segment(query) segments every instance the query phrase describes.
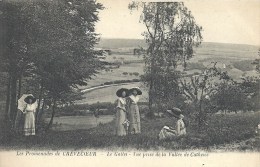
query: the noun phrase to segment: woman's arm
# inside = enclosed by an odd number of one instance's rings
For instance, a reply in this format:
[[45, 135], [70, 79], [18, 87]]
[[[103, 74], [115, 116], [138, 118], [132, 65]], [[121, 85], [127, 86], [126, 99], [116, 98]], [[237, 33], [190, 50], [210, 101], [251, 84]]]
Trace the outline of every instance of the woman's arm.
[[25, 114], [26, 113], [27, 103], [26, 105], [22, 112], [23, 113]]

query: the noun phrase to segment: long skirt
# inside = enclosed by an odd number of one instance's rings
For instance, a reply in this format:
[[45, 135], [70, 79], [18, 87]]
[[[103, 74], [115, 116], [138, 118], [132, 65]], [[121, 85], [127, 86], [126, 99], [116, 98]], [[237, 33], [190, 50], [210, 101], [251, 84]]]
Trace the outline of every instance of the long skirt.
[[125, 136], [127, 134], [126, 131], [126, 130], [123, 124], [124, 123], [126, 119], [126, 115], [125, 111], [121, 109], [117, 109], [116, 116], [116, 124], [115, 122], [116, 126], [115, 124], [116, 128], [116, 135], [121, 136]]
[[35, 119], [34, 112], [27, 112], [25, 115], [24, 130], [24, 135], [27, 136], [31, 135], [35, 135]]
[[136, 134], [141, 133], [141, 129], [140, 118], [139, 108], [137, 104], [130, 104], [128, 114], [128, 118], [130, 123], [129, 124], [129, 132], [132, 134]]
[[162, 128], [159, 134], [159, 140], [162, 140], [171, 139], [177, 136], [175, 131], [170, 131], [164, 128]]

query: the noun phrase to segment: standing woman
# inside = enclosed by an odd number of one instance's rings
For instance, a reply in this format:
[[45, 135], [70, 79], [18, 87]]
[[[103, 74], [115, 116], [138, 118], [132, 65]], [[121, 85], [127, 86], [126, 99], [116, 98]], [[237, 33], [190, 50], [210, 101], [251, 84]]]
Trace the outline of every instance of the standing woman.
[[128, 90], [129, 89], [121, 88], [116, 93], [116, 94], [119, 98], [116, 101], [116, 131], [116, 135], [119, 136], [125, 136], [127, 134], [126, 129], [125, 125], [124, 127], [124, 123], [126, 120], [126, 101], [125, 97], [127, 96]]
[[27, 136], [35, 135], [35, 115], [34, 115], [36, 111], [37, 106], [36, 99], [34, 96], [30, 95], [28, 96], [23, 100], [26, 102], [26, 105], [23, 111], [24, 115], [25, 113], [24, 128], [24, 135]]
[[130, 121], [129, 130], [131, 134], [136, 134], [141, 133], [140, 115], [139, 110], [138, 103], [140, 94], [141, 95], [142, 95], [142, 91], [137, 87], [133, 87], [135, 88], [131, 88], [129, 91], [130, 96], [127, 99], [127, 106], [128, 120]]

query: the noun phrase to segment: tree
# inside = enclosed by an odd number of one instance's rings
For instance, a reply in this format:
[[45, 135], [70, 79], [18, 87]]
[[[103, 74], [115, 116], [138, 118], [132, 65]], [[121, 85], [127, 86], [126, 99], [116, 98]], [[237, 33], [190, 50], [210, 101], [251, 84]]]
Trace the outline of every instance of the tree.
[[[27, 83], [30, 87], [31, 91], [36, 90], [39, 99], [49, 99], [52, 103], [53, 112], [49, 125], [51, 125], [57, 105], [62, 103], [71, 102], [79, 98], [80, 93], [77, 89], [77, 85], [86, 85], [88, 80], [100, 70], [103, 65], [97, 56], [103, 53], [94, 50], [94, 46], [98, 41], [94, 26], [98, 19], [98, 10], [102, 10], [102, 5], [93, 0], [83, 1], [85, 0], [74, 1], [60, 0], [49, 2], [46, 0], [42, 1], [28, 1], [20, 3], [16, 2], [1, 2], [1, 20], [7, 28], [6, 42], [4, 46], [6, 53], [1, 59], [5, 61], [6, 68], [11, 78], [10, 84], [11, 90], [11, 113], [16, 110], [17, 82], [20, 76], [26, 77]], [[18, 71], [20, 75], [17, 75]]]
[[185, 76], [179, 79], [179, 86], [182, 94], [185, 95], [186, 99], [186, 103], [188, 103], [191, 107], [193, 111], [192, 115], [194, 115], [196, 120], [197, 120], [198, 130], [200, 131], [202, 127], [206, 124], [207, 120], [207, 117], [208, 113], [214, 114], [216, 112], [221, 108], [218, 108], [216, 103], [212, 102], [215, 101], [212, 99], [222, 100], [221, 96], [217, 96], [215, 95], [219, 93], [219, 85], [223, 84], [225, 85], [228, 83], [234, 83], [234, 82], [231, 77], [230, 77], [226, 71], [222, 72], [218, 69], [216, 67], [217, 62], [212, 62], [212, 67], [207, 67], [204, 71], [197, 75]]
[[[6, 99], [6, 120], [10, 119], [13, 124], [16, 115], [17, 107], [17, 94], [19, 95], [21, 91], [21, 83], [22, 77], [25, 71], [30, 68], [28, 49], [28, 45], [31, 41], [31, 39], [29, 31], [32, 20], [30, 19], [32, 16], [31, 9], [26, 8], [23, 4], [19, 2], [10, 1], [1, 1], [0, 4], [1, 15], [0, 16], [1, 26], [2, 24], [1, 30], [3, 34], [1, 39], [1, 46], [2, 50], [1, 57], [3, 67], [2, 72], [7, 72], [8, 77]], [[17, 82], [19, 79], [19, 86], [17, 92]]]
[[258, 58], [253, 61], [252, 64], [255, 65], [255, 68], [258, 73], [260, 73], [260, 48], [258, 51]]
[[145, 61], [145, 74], [143, 78], [144, 82], [149, 88], [149, 108], [152, 113], [152, 107], [154, 103], [161, 103], [155, 99], [167, 101], [169, 97], [178, 97], [178, 83], [176, 83], [176, 78], [178, 81], [178, 73], [176, 69], [178, 65], [182, 65], [186, 68], [186, 61], [193, 56], [193, 47], [199, 45], [202, 39], [201, 32], [202, 28], [197, 25], [194, 18], [189, 10], [184, 5], [184, 3], [180, 2], [134, 2], [128, 5], [130, 10], [135, 9], [142, 8], [142, 13], [140, 17], [140, 21], [143, 22], [146, 27], [147, 31], [143, 33], [144, 36], [148, 45], [147, 52], [144, 57]]

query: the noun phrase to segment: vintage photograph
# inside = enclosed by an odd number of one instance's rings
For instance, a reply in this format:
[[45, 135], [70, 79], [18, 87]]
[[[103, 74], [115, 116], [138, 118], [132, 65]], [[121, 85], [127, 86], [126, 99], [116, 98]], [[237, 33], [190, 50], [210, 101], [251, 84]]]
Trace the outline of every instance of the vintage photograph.
[[[260, 152], [260, 72], [259, 68], [260, 54], [260, 0], [231, 0], [211, 1], [205, 0], [197, 1], [193, 0], [175, 1], [88, 0], [0, 0], [0, 151], [14, 151], [25, 150], [30, 151], [63, 150], [63, 156], [96, 156], [94, 150], [119, 151], [123, 150], [152, 151], [182, 151], [203, 150], [193, 156], [207, 156], [207, 152]], [[48, 152], [31, 152], [31, 154], [48, 154]], [[124, 156], [123, 152], [117, 156]]]

